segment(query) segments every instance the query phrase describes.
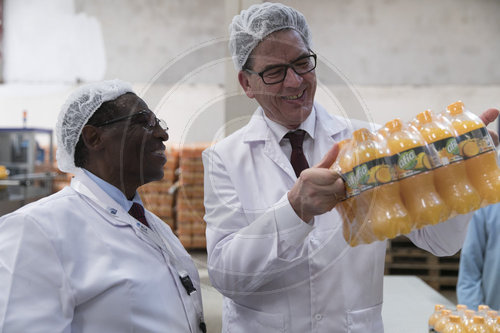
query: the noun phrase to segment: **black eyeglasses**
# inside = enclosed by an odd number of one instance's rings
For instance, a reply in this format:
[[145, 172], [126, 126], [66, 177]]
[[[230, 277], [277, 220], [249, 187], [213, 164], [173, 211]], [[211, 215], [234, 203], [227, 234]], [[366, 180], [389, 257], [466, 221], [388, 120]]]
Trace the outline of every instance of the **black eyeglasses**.
[[249, 69], [243, 69], [251, 74], [255, 74], [260, 76], [265, 84], [270, 85], [279, 83], [284, 81], [288, 72], [288, 68], [292, 68], [295, 73], [299, 75], [303, 75], [312, 71], [316, 68], [316, 63], [317, 55], [313, 53], [306, 56], [301, 57], [289, 64], [285, 64], [273, 66], [264, 70], [260, 72], [256, 72]]
[[122, 121], [130, 119], [135, 123], [140, 124], [146, 131], [152, 132], [158, 124], [166, 132], [168, 131], [168, 127], [165, 121], [156, 117], [153, 112], [149, 111], [140, 111], [130, 115], [124, 116], [109, 120], [99, 124], [92, 125], [96, 127], [101, 127], [113, 124]]

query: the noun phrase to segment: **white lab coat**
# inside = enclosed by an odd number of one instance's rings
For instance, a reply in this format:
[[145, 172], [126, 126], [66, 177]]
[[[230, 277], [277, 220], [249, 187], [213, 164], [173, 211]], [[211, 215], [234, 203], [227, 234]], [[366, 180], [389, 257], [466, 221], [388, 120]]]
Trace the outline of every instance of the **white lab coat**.
[[146, 219], [164, 230], [163, 234], [181, 265], [188, 272], [198, 291], [189, 296], [180, 281], [170, 255], [165, 255], [135, 227], [142, 226], [92, 181], [80, 169], [70, 186], [57, 193], [0, 218], [0, 332], [6, 333], [53, 332], [93, 333], [100, 332], [200, 332], [201, 292], [198, 273], [190, 257], [168, 226], [147, 210]]
[[[205, 151], [203, 157], [205, 172], [205, 210], [209, 276], [214, 286], [224, 295], [223, 320], [223, 332], [234, 333], [249, 332], [324, 332], [383, 333], [381, 314], [386, 241], [351, 248], [344, 242], [340, 217], [335, 209], [315, 218], [312, 223], [306, 224], [297, 217], [287, 199], [287, 192], [297, 180], [290, 163], [263, 119], [263, 112], [260, 107], [246, 126]], [[409, 238], [418, 246], [438, 255], [450, 255], [456, 253], [463, 243], [469, 216], [463, 216], [432, 227], [426, 227], [410, 234]], [[351, 136], [352, 131], [367, 124], [357, 121], [350, 121], [329, 115], [323, 108], [316, 104], [315, 138], [310, 165], [317, 164], [334, 143]]]

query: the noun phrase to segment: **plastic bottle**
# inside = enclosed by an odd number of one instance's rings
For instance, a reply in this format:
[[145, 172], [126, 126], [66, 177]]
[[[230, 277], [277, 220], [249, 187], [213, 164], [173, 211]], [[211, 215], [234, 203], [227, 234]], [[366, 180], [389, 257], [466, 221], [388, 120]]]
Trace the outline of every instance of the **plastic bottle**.
[[444, 305], [440, 304], [436, 304], [434, 310], [434, 311], [429, 318], [428, 323], [429, 332], [434, 332], [434, 327], [436, 322], [439, 318], [443, 309], [445, 309]]
[[450, 211], [435, 189], [431, 161], [434, 161], [434, 157], [430, 156], [426, 150], [426, 143], [419, 133], [404, 127], [400, 119], [394, 119], [385, 125], [389, 133], [387, 140], [387, 145], [392, 155], [393, 163], [397, 165], [396, 170], [399, 180], [403, 201], [412, 218], [415, 228], [420, 228], [426, 225], [438, 223], [444, 221], [448, 218]]
[[452, 212], [460, 214], [464, 214], [476, 210], [480, 207], [481, 199], [478, 192], [472, 185], [467, 177], [465, 165], [463, 158], [460, 153], [453, 129], [446, 126], [446, 123], [440, 122], [429, 109], [416, 116], [416, 123], [417, 128], [424, 138], [428, 145], [432, 145], [437, 152], [440, 158], [442, 166], [434, 169], [434, 183], [438, 192]]
[[449, 321], [446, 325], [442, 333], [462, 333], [466, 332], [463, 327], [460, 321], [460, 317], [457, 315], [450, 315], [449, 317]]
[[365, 218], [365, 223], [369, 224], [376, 239], [381, 240], [394, 237], [402, 231], [406, 233], [410, 231], [412, 224], [410, 216], [401, 199], [399, 187], [394, 169], [390, 161], [390, 153], [381, 146], [375, 135], [366, 129], [359, 129], [353, 133], [354, 148], [353, 153], [357, 165], [354, 169], [359, 183], [361, 192], [358, 201], [358, 209], [368, 212]]
[[476, 315], [473, 318], [473, 322], [469, 329], [468, 333], [489, 333], [487, 327], [486, 328], [484, 317]]
[[484, 304], [480, 304], [479, 306], [478, 304], [477, 314], [483, 316], [485, 316], [487, 312], [488, 310], [489, 312], [490, 308], [488, 305]]
[[497, 316], [496, 321], [494, 328], [494, 333], [500, 333], [500, 316]]
[[358, 234], [358, 230], [354, 230], [353, 222], [354, 223], [356, 215], [356, 200], [355, 196], [359, 194], [358, 184], [354, 176], [353, 170], [352, 143], [351, 139], [341, 140], [338, 144], [339, 148], [339, 153], [335, 162], [332, 166], [332, 169], [341, 174], [345, 183], [346, 191], [346, 199], [340, 202], [337, 206], [338, 211], [343, 221], [343, 235], [346, 242], [352, 246], [358, 245], [356, 244], [354, 235]]
[[462, 318], [461, 317], [462, 324], [465, 329], [466, 332], [469, 332], [470, 326], [471, 326], [473, 322], [473, 318], [475, 315], [475, 311], [473, 310], [467, 309], [467, 311], [466, 309]]
[[486, 313], [485, 320], [485, 324], [489, 331], [489, 332], [494, 333], [495, 330], [496, 320], [498, 316], [498, 311], [494, 310], [488, 310]]
[[449, 105], [443, 114], [451, 123], [458, 135], [457, 140], [459, 144], [460, 153], [464, 158], [468, 177], [471, 182], [480, 195], [483, 200], [482, 205], [492, 204], [500, 201], [500, 170], [497, 164], [495, 147], [483, 122], [477, 116], [470, 112], [465, 110], [464, 104], [460, 101]]
[[440, 316], [437, 320], [434, 326], [434, 329], [436, 332], [443, 333], [444, 330], [449, 321], [449, 317], [452, 313], [452, 311], [448, 309], [443, 309]]

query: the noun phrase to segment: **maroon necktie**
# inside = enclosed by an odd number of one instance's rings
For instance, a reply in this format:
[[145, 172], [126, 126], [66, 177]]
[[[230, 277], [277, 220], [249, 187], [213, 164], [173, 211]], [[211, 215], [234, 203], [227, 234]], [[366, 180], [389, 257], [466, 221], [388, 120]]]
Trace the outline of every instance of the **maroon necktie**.
[[144, 209], [143, 206], [135, 202], [134, 202], [132, 206], [129, 211], [129, 214], [146, 226], [150, 227], [145, 217]]
[[298, 131], [288, 132], [285, 136], [286, 139], [287, 137], [290, 141], [292, 149], [291, 159], [290, 160], [296, 175], [298, 177], [303, 170], [309, 168], [309, 166], [305, 156], [302, 148], [303, 142], [306, 132], [303, 130], [296, 130]]

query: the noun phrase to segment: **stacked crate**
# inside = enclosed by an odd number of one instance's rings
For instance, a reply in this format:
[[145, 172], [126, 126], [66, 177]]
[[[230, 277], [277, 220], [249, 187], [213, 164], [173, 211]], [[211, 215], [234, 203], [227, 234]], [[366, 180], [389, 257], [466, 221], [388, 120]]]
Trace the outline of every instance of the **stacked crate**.
[[189, 249], [206, 249], [204, 213], [203, 190], [204, 173], [201, 155], [203, 150], [207, 148], [210, 144], [192, 144], [183, 146], [180, 150], [180, 154], [179, 169], [180, 173], [179, 180], [179, 188], [177, 194], [177, 234], [182, 244]]
[[446, 257], [437, 257], [430, 253], [417, 247], [405, 237], [400, 236], [389, 241], [385, 261], [385, 275], [414, 275], [419, 277], [432, 287], [438, 291], [449, 290], [455, 290], [458, 277], [460, 254]]
[[175, 231], [176, 227], [175, 218], [175, 192], [173, 189], [177, 180], [177, 171], [179, 163], [179, 155], [178, 150], [173, 147], [167, 147], [166, 151], [167, 161], [164, 167], [164, 176], [162, 180], [149, 183], [142, 186], [138, 189], [139, 194], [145, 207], [165, 222]]

